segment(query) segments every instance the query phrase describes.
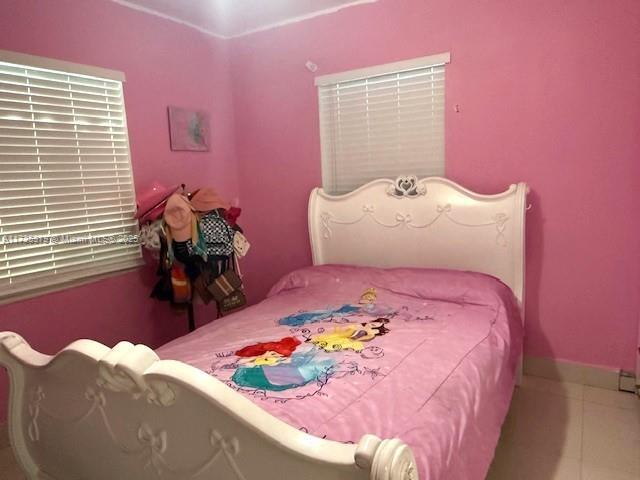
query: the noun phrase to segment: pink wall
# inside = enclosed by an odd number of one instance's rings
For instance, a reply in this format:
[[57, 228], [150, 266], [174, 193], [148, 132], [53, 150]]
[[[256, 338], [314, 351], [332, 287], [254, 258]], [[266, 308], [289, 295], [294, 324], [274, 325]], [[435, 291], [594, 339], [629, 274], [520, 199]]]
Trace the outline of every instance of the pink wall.
[[[307, 193], [321, 182], [316, 92], [304, 62], [310, 59], [319, 65], [318, 75], [448, 51], [453, 59], [447, 68], [446, 175], [473, 189], [489, 193], [504, 190], [509, 183], [522, 180], [531, 184], [533, 210], [528, 214], [527, 355], [551, 357], [633, 370], [639, 309], [639, 255], [640, 109], [640, 27], [640, 1], [622, 0], [613, 3], [596, 0], [539, 1], [497, 0], [474, 2], [463, 0], [382, 0], [375, 4], [347, 9], [339, 13], [234, 40], [231, 49], [240, 186], [246, 214], [243, 222], [254, 247], [245, 263], [246, 282], [254, 299], [259, 299], [282, 273], [311, 263], [306, 218]], [[459, 104], [462, 112], [454, 114], [453, 105]]]
[[[136, 187], [143, 188], [154, 180], [216, 185], [230, 200], [242, 195], [243, 220], [253, 248], [244, 265], [249, 290], [254, 300], [262, 297], [270, 285], [285, 271], [311, 263], [306, 226], [306, 203], [309, 190], [321, 182], [316, 95], [312, 75], [303, 66], [308, 58], [318, 63], [322, 74], [447, 51], [453, 56], [447, 69], [447, 176], [484, 193], [504, 189], [509, 182], [526, 180], [533, 189], [528, 235], [527, 354], [633, 369], [639, 304], [638, 257], [640, 161], [640, 90], [639, 28], [640, 2], [621, 0], [615, 4], [594, 0], [541, 1], [387, 0], [224, 43], [167, 21], [102, 0], [3, 0], [0, 4], [0, 48], [122, 70], [128, 75], [125, 89]], [[146, 298], [154, 278], [149, 268], [59, 293], [0, 307], [0, 329], [20, 332], [40, 351], [53, 352], [77, 337], [89, 337], [111, 344], [123, 338], [156, 346], [186, 331], [184, 315], [171, 315], [166, 306]], [[201, 106], [213, 112], [213, 151], [209, 154], [171, 153], [168, 145], [166, 105]], [[0, 377], [0, 422], [5, 412], [6, 381]], [[210, 317], [211, 310], [198, 311], [200, 320]], [[460, 104], [461, 113], [453, 113], [453, 104]]]
[[[238, 186], [234, 146], [233, 115], [226, 44], [174, 23], [128, 9], [105, 0], [1, 0], [0, 5], [0, 48], [124, 71], [126, 75], [125, 94], [135, 183], [138, 190], [157, 180], [167, 184], [180, 183], [196, 186], [206, 183], [215, 186], [230, 199], [238, 198]], [[93, 338], [110, 345], [123, 339], [157, 346], [186, 332], [186, 316], [173, 314], [167, 305], [148, 298], [154, 279], [153, 268], [148, 268], [69, 290], [0, 307], [0, 331], [11, 330], [24, 335], [32, 345], [40, 351], [53, 353], [76, 338]], [[176, 153], [169, 151], [167, 105], [202, 107], [212, 112], [212, 153]], [[0, 371], [0, 422], [4, 420], [7, 381]], [[210, 318], [214, 311], [210, 308], [197, 312], [199, 320]]]

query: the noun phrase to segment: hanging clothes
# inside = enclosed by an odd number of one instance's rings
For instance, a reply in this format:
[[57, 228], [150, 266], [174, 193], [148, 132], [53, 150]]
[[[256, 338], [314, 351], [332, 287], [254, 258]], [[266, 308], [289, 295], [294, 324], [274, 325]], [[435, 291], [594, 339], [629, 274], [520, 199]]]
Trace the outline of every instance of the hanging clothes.
[[242, 230], [237, 224], [237, 220], [242, 212], [242, 208], [232, 206], [224, 211], [224, 217], [227, 222], [232, 228]]
[[161, 245], [160, 250], [158, 268], [156, 273], [160, 278], [154, 286], [150, 295], [153, 298], [163, 301], [172, 301], [173, 295], [170, 270], [171, 270], [171, 265], [168, 259], [167, 253], [168, 251], [167, 242], [165, 237], [161, 235], [160, 240]]
[[[242, 284], [240, 278], [231, 293], [219, 298], [212, 292], [212, 286], [232, 269], [234, 254], [234, 242], [237, 231], [241, 230], [236, 221], [241, 211], [238, 207], [232, 207], [212, 189], [204, 188], [195, 192], [189, 199], [186, 195], [175, 193], [168, 198], [164, 207], [162, 226], [157, 233], [163, 233], [159, 272], [160, 278], [153, 290], [152, 296], [161, 300], [169, 300], [175, 306], [191, 302], [196, 295], [206, 304], [214, 301], [218, 302], [219, 311], [226, 312], [247, 304], [242, 289]], [[239, 234], [238, 247], [242, 256], [248, 248], [248, 242]]]
[[[187, 251], [189, 255], [199, 255], [205, 261], [207, 257], [206, 244], [200, 226], [199, 218], [190, 202], [185, 196], [179, 194], [175, 194], [168, 198], [163, 217], [167, 227], [166, 231], [168, 246], [168, 254], [171, 262], [175, 257], [175, 248], [180, 248], [183, 242], [187, 247]], [[187, 263], [185, 254], [182, 259], [183, 263]]]
[[191, 282], [186, 273], [183, 265], [177, 262], [172, 265], [171, 272], [171, 282], [173, 294], [173, 303], [179, 304], [190, 303], [192, 298]]
[[170, 260], [168, 254], [169, 250], [166, 237], [160, 237], [161, 246], [157, 274], [160, 278], [154, 286], [150, 296], [162, 301], [168, 301], [175, 305], [179, 305], [189, 303], [192, 298], [192, 290], [191, 281], [186, 272], [186, 266], [177, 261]]

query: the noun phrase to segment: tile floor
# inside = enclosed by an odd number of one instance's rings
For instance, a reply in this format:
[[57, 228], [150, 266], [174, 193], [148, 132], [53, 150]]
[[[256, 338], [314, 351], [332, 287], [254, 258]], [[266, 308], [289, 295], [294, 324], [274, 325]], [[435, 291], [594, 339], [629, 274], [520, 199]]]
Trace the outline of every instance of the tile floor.
[[[510, 412], [505, 422], [501, 440], [487, 480], [640, 480], [640, 400], [634, 395], [568, 383], [556, 382], [536, 377], [525, 377], [522, 385], [515, 393]], [[0, 480], [23, 480], [9, 448], [0, 449]]]
[[577, 384], [556, 382], [536, 377], [525, 377], [522, 386], [515, 391], [510, 411], [505, 422], [499, 446], [487, 480], [640, 480], [640, 399], [632, 394], [590, 387]]

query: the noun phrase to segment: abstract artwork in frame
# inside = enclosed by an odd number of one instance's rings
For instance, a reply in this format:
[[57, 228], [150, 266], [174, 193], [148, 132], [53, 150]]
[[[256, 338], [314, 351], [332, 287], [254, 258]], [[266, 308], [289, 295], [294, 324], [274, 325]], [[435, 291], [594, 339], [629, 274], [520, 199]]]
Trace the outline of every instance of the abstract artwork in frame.
[[210, 148], [210, 134], [209, 113], [202, 111], [187, 109], [176, 107], [168, 107], [171, 150], [176, 151], [196, 151], [207, 152]]

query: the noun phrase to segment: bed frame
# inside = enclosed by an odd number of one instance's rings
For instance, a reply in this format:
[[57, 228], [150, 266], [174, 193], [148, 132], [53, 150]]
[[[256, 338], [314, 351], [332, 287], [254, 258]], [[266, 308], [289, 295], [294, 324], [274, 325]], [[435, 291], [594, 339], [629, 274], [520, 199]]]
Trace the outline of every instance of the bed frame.
[[[314, 437], [285, 424], [213, 377], [200, 370], [177, 361], [161, 360], [147, 346], [122, 342], [111, 348], [89, 340], [77, 340], [53, 357], [36, 352], [16, 333], [4, 332], [0, 334], [0, 363], [9, 370], [11, 382], [9, 434], [17, 458], [29, 480], [197, 480], [201, 479], [260, 480], [302, 479], [307, 480], [417, 480], [418, 473], [411, 449], [400, 440], [365, 435], [357, 444], [345, 444]], [[431, 266], [480, 271], [497, 276], [513, 289], [521, 305], [524, 301], [524, 229], [526, 184], [512, 185], [506, 192], [496, 195], [477, 195], [450, 181], [439, 178], [402, 177], [396, 180], [376, 180], [347, 195], [330, 196], [315, 188], [309, 201], [309, 224], [314, 264], [337, 263], [383, 266]]]
[[309, 228], [314, 264], [345, 264], [384, 267], [422, 267], [443, 268], [481, 272], [497, 277], [512, 289], [521, 307], [524, 303], [525, 233], [525, 221], [527, 184], [511, 185], [506, 192], [494, 195], [477, 194], [445, 178], [431, 177], [420, 180], [413, 176], [403, 176], [395, 180], [381, 179], [373, 181], [350, 193], [338, 196], [327, 195], [320, 187], [312, 191], [309, 204]]

